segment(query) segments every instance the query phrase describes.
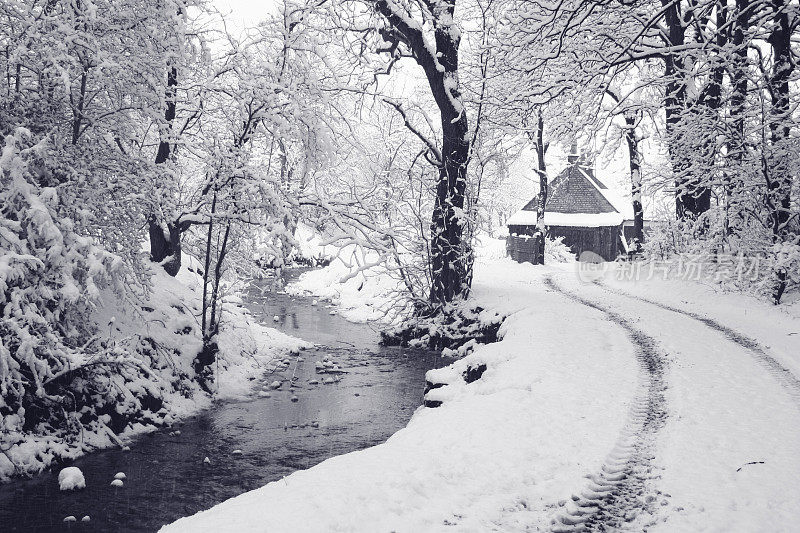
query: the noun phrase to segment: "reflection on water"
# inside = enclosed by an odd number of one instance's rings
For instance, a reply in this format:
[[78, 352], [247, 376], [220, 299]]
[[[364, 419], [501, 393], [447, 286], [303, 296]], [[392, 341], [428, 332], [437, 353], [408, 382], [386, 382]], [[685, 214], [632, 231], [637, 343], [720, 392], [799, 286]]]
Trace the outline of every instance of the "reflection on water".
[[[267, 280], [256, 283], [245, 295], [246, 305], [268, 325], [324, 346], [290, 358], [292, 364], [284, 371], [266, 376], [255, 385], [258, 392], [248, 401], [226, 403], [174, 427], [146, 436], [131, 446], [131, 451], [111, 450], [96, 453], [74, 462], [85, 474], [87, 489], [75, 492], [59, 492], [57, 478], [58, 468], [29, 480], [16, 481], [0, 486], [0, 531], [155, 531], [162, 525], [278, 479], [298, 469], [309, 468], [326, 458], [380, 443], [404, 425], [421, 402], [425, 370], [446, 363], [430, 352], [378, 347], [379, 333], [366, 325], [352, 324], [330, 313], [324, 302], [312, 307], [310, 298], [294, 298], [274, 291]], [[344, 371], [332, 384], [321, 383], [324, 376], [315, 373], [315, 363], [327, 355]], [[127, 477], [122, 488], [109, 486], [115, 473], [122, 471]], [[286, 380], [280, 390], [271, 390], [266, 385], [278, 379]], [[65, 525], [62, 518], [74, 514], [78, 522]], [[87, 524], [79, 521], [86, 514], [92, 518]], [[293, 387], [287, 386], [293, 375], [296, 379]]]
[[310, 305], [313, 299], [302, 297], [292, 297], [283, 292], [284, 284], [297, 278], [305, 269], [294, 269], [288, 271], [286, 275], [278, 279], [273, 278], [254, 281], [246, 292], [245, 299], [246, 305], [256, 316], [260, 316], [265, 323], [290, 335], [297, 336], [314, 343], [329, 346], [346, 346], [371, 350], [377, 349], [380, 338], [379, 330], [372, 324], [357, 324], [349, 322], [336, 315], [329, 314], [335, 307], [324, 300], [319, 300], [316, 306]]

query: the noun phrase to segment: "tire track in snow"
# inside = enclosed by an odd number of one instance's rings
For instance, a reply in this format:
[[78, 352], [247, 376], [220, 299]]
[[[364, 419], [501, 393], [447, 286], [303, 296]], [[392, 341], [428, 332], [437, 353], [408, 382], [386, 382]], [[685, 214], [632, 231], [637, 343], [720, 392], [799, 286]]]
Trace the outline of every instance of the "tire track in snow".
[[768, 353], [764, 347], [755, 340], [707, 316], [678, 308], [656, 301], [630, 294], [624, 291], [611, 288], [598, 280], [594, 280], [595, 285], [610, 293], [652, 305], [665, 310], [686, 316], [700, 322], [709, 328], [722, 334], [730, 341], [747, 350], [761, 366], [767, 370], [787, 391], [793, 399], [797, 407], [800, 408], [800, 380], [790, 371]]
[[656, 349], [656, 341], [637, 328], [623, 316], [596, 303], [559, 287], [549, 275], [544, 281], [547, 287], [576, 302], [604, 313], [609, 320], [623, 328], [636, 348], [636, 358], [640, 368], [639, 387], [631, 407], [627, 423], [614, 447], [607, 457], [599, 472], [587, 475], [590, 483], [578, 494], [572, 495], [568, 501], [559, 502], [565, 509], [551, 524], [551, 531], [555, 533], [620, 530], [635, 519], [643, 511], [648, 511], [654, 507], [656, 500], [655, 494], [646, 495], [649, 480], [655, 477], [652, 473], [653, 448], [656, 435], [663, 426], [667, 416], [664, 391], [666, 387], [664, 381], [666, 357]]

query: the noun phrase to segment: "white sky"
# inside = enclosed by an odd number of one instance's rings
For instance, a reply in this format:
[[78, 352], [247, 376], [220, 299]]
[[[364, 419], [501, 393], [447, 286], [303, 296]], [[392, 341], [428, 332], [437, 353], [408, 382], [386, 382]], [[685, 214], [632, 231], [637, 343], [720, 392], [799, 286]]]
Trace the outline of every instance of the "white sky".
[[275, 13], [277, 4], [276, 0], [211, 0], [211, 2], [222, 14], [226, 15], [226, 20], [238, 31], [256, 26], [256, 25], [270, 13]]

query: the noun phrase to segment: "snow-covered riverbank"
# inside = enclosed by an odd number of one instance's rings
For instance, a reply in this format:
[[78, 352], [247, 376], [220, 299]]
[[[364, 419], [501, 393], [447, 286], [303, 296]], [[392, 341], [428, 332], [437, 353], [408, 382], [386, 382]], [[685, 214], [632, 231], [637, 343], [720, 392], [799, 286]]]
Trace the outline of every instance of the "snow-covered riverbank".
[[[473, 297], [488, 312], [506, 315], [499, 342], [481, 347], [449, 367], [429, 373], [428, 380], [445, 385], [428, 392], [427, 399], [444, 402], [437, 408], [420, 408], [406, 427], [380, 446], [337, 457], [168, 526], [162, 531], [457, 531], [565, 529], [584, 520], [662, 531], [790, 531], [800, 514], [793, 502], [800, 499], [800, 489], [794, 481], [800, 472], [800, 411], [791, 379], [779, 380], [749, 344], [738, 344], [702, 321], [637, 300], [630, 302], [598, 285], [580, 282], [573, 264], [538, 267], [518, 264], [486, 253], [476, 267]], [[800, 348], [800, 322], [785, 311], [747, 299], [748, 318], [757, 315], [747, 333], [752, 340], [783, 365], [795, 369]], [[682, 308], [710, 314], [733, 329], [743, 326], [722, 309], [746, 304], [741, 296], [695, 292], [696, 303], [685, 290], [679, 303]], [[653, 384], [642, 349], [658, 362], [658, 426], [649, 430], [648, 386]], [[629, 291], [644, 290], [650, 299], [678, 298], [670, 284], [651, 284], [643, 289], [628, 285]], [[486, 364], [481, 378], [469, 383], [464, 377]], [[338, 298], [346, 305], [346, 290]]]
[[[16, 475], [29, 474], [41, 471], [56, 461], [68, 461], [95, 450], [128, 444], [133, 437], [166, 426], [209, 407], [213, 401], [244, 397], [251, 391], [253, 380], [272, 367], [289, 352], [311, 344], [258, 324], [235, 296], [227, 298], [224, 304], [221, 330], [219, 334], [220, 357], [215, 369], [214, 396], [207, 395], [189, 376], [195, 375], [191, 363], [201, 347], [199, 319], [202, 287], [195, 260], [187, 255], [183, 268], [174, 279], [158, 267], [152, 268], [150, 277], [151, 291], [147, 300], [138, 301], [132, 297], [122, 299], [111, 290], [103, 292], [99, 305], [92, 317], [121, 346], [120, 371], [108, 379], [107, 392], [98, 394], [97, 405], [115, 412], [94, 416], [89, 406], [74, 415], [82, 417], [80, 434], [36, 428], [24, 432], [8, 418], [2, 419], [2, 446], [0, 456], [0, 480]], [[72, 361], [73, 368], [90, 367], [95, 363], [90, 359]]]

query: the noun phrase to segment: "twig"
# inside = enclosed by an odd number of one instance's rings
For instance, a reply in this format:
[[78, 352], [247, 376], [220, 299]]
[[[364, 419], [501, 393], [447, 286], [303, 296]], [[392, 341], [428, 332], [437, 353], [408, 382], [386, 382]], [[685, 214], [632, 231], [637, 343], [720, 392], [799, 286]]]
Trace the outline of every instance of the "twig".
[[736, 472], [737, 472], [741, 471], [744, 466], [759, 464], [763, 464], [766, 462], [762, 461], [752, 461], [754, 462], [750, 462], [746, 463], [737, 469]]

